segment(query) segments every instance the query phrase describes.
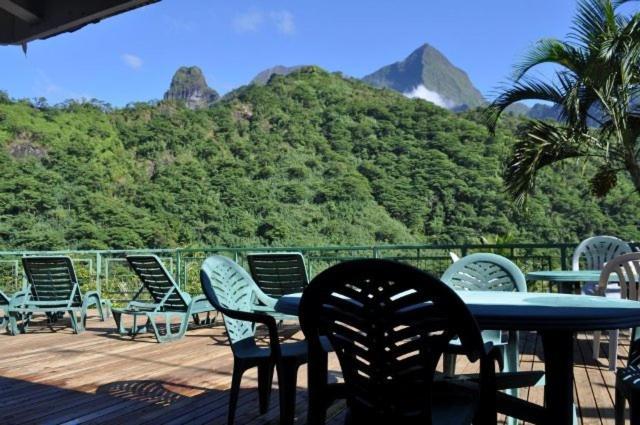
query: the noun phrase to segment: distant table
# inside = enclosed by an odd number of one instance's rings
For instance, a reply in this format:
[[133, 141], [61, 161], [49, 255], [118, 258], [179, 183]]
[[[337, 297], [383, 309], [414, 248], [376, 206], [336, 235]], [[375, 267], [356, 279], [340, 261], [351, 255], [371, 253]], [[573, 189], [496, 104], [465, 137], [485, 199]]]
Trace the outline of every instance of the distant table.
[[[590, 282], [599, 282], [601, 270], [581, 270], [577, 271], [563, 270], [554, 270], [552, 271], [536, 271], [527, 273], [525, 277], [527, 281], [546, 281], [552, 284], [556, 284], [560, 285], [560, 292], [571, 292], [565, 288], [569, 284], [578, 294], [579, 292], [581, 283]], [[609, 278], [609, 282], [617, 282], [617, 275], [613, 272]]]
[[[640, 302], [634, 301], [582, 295], [539, 293], [474, 291], [462, 291], [458, 293], [473, 314], [482, 329], [530, 330], [539, 332], [543, 343], [546, 381], [545, 388], [545, 407], [526, 402], [526, 409], [522, 409], [522, 419], [536, 423], [573, 424], [573, 343], [574, 333], [580, 331], [607, 330], [630, 328], [640, 326]], [[275, 310], [290, 315], [297, 315], [301, 293], [282, 296], [275, 306]]]

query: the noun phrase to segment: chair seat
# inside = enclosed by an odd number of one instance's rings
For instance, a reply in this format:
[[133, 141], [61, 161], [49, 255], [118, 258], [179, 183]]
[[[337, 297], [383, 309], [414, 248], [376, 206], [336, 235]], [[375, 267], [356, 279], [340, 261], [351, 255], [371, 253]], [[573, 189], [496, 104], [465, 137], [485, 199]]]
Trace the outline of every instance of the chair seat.
[[432, 409], [433, 425], [442, 424], [470, 424], [479, 406], [479, 398], [480, 394], [477, 385], [469, 384], [457, 384], [446, 382], [436, 383], [434, 390]]
[[634, 391], [640, 391], [640, 366], [631, 365], [624, 368], [618, 368], [616, 376], [616, 385], [621, 387], [628, 393]]
[[[434, 425], [466, 425], [471, 424], [479, 405], [479, 399], [480, 393], [477, 384], [466, 382], [462, 383], [458, 382], [454, 383], [447, 380], [436, 381], [434, 383], [432, 402], [432, 419]], [[385, 418], [378, 423], [393, 422], [405, 425], [421, 425], [425, 422], [420, 419], [415, 419], [404, 415], [391, 418]], [[357, 416], [352, 411], [346, 414], [351, 417], [346, 423], [350, 425], [354, 425], [359, 424]], [[363, 415], [367, 417], [376, 416], [376, 412], [367, 412]], [[379, 415], [377, 419], [382, 419]]]
[[[247, 344], [246, 346], [238, 347], [239, 344], [236, 345], [235, 355], [240, 358], [266, 358], [270, 356], [271, 351], [269, 347], [265, 346], [259, 346]], [[308, 347], [306, 341], [298, 341], [300, 342], [282, 343], [280, 347], [283, 358], [307, 358]]]

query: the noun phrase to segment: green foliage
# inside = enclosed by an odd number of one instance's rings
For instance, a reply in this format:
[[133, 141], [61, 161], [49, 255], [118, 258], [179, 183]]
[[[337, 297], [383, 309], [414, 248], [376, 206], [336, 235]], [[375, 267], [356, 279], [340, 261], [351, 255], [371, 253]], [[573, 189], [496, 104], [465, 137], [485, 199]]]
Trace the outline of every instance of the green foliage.
[[266, 85], [244, 87], [209, 109], [193, 111], [168, 101], [153, 105], [140, 103], [116, 111], [97, 103], [45, 107], [7, 100], [0, 102], [0, 235], [0, 249], [125, 248], [227, 245], [301, 245], [478, 242], [481, 235], [533, 242], [576, 240], [595, 233], [612, 233], [627, 239], [640, 239], [637, 214], [640, 202], [628, 196], [633, 188], [624, 176], [606, 198], [594, 200], [589, 196], [589, 170], [570, 163], [544, 171], [526, 210], [515, 209], [505, 192], [500, 172], [521, 119], [507, 116], [494, 136], [489, 133], [475, 110], [459, 116], [420, 100], [411, 100], [390, 91], [384, 91], [313, 68], [303, 68], [287, 76], [273, 76]]

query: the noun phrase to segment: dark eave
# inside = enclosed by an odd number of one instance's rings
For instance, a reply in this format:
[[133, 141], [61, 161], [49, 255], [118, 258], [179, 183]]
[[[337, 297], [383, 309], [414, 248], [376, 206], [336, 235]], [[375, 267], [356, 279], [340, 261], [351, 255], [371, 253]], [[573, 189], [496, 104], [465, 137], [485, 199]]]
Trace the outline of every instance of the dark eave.
[[161, 0], [0, 0], [0, 45], [23, 45], [34, 40], [48, 38], [64, 32], [71, 32], [91, 23], [96, 23], [103, 19], [143, 6], [156, 2]]

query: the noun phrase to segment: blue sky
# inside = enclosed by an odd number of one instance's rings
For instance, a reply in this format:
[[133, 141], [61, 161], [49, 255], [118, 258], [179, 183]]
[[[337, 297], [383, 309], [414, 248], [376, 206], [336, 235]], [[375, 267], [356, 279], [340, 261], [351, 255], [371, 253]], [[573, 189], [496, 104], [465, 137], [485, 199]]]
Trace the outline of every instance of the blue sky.
[[53, 104], [69, 98], [96, 98], [120, 106], [132, 101], [157, 99], [162, 97], [175, 70], [182, 65], [196, 65], [202, 68], [210, 86], [223, 93], [247, 82], [261, 70], [275, 65], [316, 64], [330, 70], [361, 77], [385, 65], [401, 59], [423, 43], [428, 42], [443, 52], [453, 63], [467, 72], [475, 85], [488, 97], [508, 77], [512, 66], [535, 41], [543, 37], [564, 37], [569, 30], [576, 5], [575, 0], [466, 0], [455, 2], [448, 0], [350, 0], [334, 1], [286, 0], [258, 1], [164, 0], [159, 3], [88, 26], [74, 33], [31, 43], [26, 57], [18, 46], [0, 47], [0, 88], [16, 98], [46, 97]]

